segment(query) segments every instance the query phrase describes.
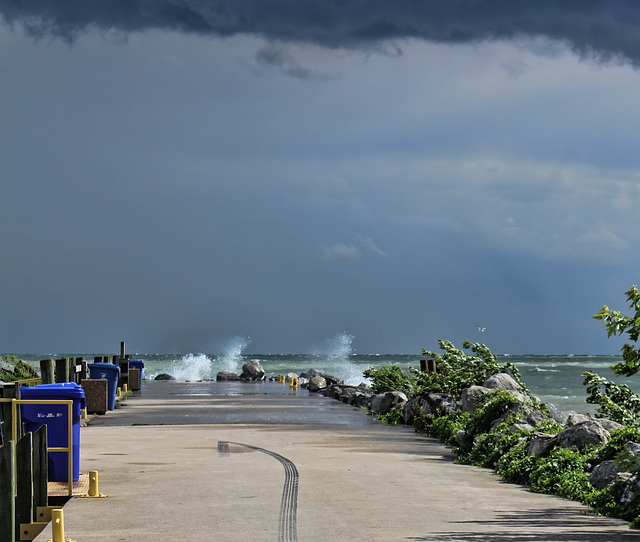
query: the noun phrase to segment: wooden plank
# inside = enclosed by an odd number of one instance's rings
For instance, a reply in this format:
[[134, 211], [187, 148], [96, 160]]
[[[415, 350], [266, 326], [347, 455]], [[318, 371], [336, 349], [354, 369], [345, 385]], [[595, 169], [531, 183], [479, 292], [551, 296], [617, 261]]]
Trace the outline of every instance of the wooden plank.
[[0, 540], [8, 542], [15, 542], [15, 481], [14, 477], [15, 465], [15, 443], [9, 440], [0, 450]]
[[33, 522], [35, 523], [23, 524], [20, 525], [20, 541], [30, 541], [35, 539], [47, 526], [49, 522]]
[[20, 540], [20, 524], [32, 522], [34, 517], [33, 498], [33, 444], [32, 433], [28, 432], [19, 440], [16, 446], [16, 456], [17, 468], [16, 472], [17, 494], [15, 502], [15, 508], [16, 540]]
[[[45, 423], [33, 433], [33, 458], [34, 494], [34, 509], [48, 506], [48, 465], [47, 442], [47, 425]], [[39, 520], [34, 514], [34, 518], [37, 522]]]

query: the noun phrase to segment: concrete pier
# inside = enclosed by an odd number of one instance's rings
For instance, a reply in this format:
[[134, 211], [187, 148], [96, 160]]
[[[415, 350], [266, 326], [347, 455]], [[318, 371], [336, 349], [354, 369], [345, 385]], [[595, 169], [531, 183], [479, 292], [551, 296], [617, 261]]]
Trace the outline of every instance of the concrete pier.
[[[594, 516], [587, 507], [560, 498], [532, 493], [525, 488], [504, 483], [489, 470], [454, 464], [449, 449], [437, 441], [415, 433], [412, 429], [386, 426], [359, 409], [298, 389], [275, 383], [198, 383], [148, 382], [141, 392], [81, 430], [81, 472], [98, 471], [102, 498], [73, 498], [64, 506], [66, 537], [83, 542], [132, 541], [284, 541], [288, 542], [365, 541], [587, 541], [640, 540], [640, 533], [630, 529], [624, 521]], [[35, 539], [43, 542], [51, 538], [51, 525]]]

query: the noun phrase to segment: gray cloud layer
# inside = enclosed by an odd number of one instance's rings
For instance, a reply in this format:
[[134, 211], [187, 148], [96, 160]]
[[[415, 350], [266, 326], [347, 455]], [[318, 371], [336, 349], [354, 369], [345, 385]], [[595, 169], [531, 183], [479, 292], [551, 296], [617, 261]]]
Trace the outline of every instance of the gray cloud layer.
[[71, 41], [87, 29], [114, 30], [126, 32], [156, 29], [223, 36], [250, 34], [274, 40], [312, 43], [326, 47], [369, 47], [381, 41], [412, 38], [445, 43], [469, 43], [478, 41], [545, 37], [565, 43], [577, 54], [602, 60], [625, 59], [636, 66], [640, 61], [640, 4], [631, 0], [540, 0], [536, 1], [490, 0], [418, 0], [379, 1], [345, 0], [88, 0], [81, 2], [66, 0], [0, 0], [0, 12], [9, 24], [20, 23], [34, 36], [54, 35]]

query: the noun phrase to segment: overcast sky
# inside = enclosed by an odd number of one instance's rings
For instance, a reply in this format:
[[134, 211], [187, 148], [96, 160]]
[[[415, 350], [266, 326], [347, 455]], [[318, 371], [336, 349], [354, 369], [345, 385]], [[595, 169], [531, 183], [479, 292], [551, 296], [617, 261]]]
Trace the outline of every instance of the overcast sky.
[[624, 340], [607, 339], [603, 326], [591, 317], [605, 304], [627, 312], [624, 292], [640, 281], [640, 151], [640, 7], [636, 1], [547, 1], [186, 0], [0, 1], [0, 352], [117, 352], [121, 339], [135, 352], [218, 352], [234, 337], [250, 337], [249, 353], [308, 352], [340, 333], [352, 334], [355, 353], [420, 353], [422, 347], [437, 349], [437, 339], [481, 341], [497, 353], [616, 353]]

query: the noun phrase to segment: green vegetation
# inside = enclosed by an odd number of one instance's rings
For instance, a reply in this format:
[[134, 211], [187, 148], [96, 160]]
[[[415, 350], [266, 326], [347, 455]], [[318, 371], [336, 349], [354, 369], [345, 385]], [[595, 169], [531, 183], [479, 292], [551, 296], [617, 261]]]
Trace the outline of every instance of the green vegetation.
[[[583, 375], [588, 394], [587, 402], [599, 405], [598, 416], [611, 419], [620, 423], [637, 426], [640, 422], [640, 397], [633, 392], [627, 385], [611, 382], [592, 372], [585, 372]], [[592, 317], [603, 322], [609, 337], [626, 333], [633, 344], [626, 343], [622, 348], [622, 361], [611, 367], [615, 374], [629, 376], [636, 374], [640, 369], [640, 351], [636, 343], [640, 335], [640, 293], [635, 285], [625, 294], [633, 312], [633, 316], [624, 315], [619, 311], [612, 310], [606, 305]]]
[[[38, 376], [34, 368], [29, 364], [19, 359], [14, 355], [6, 355], [0, 359], [0, 381], [11, 382], [35, 378]], [[5, 362], [8, 366], [4, 366]]]
[[[406, 372], [395, 366], [369, 369], [363, 374], [371, 379], [373, 392], [403, 391], [410, 399], [417, 396], [425, 398], [431, 393], [445, 393], [460, 399], [463, 389], [484, 383], [489, 376], [501, 372], [508, 373], [519, 383], [524, 394], [516, 396], [508, 391], [498, 390], [484, 394], [473, 414], [456, 410], [449, 412], [416, 410], [413, 420], [414, 430], [426, 433], [452, 447], [459, 463], [491, 468], [507, 482], [529, 486], [531, 491], [556, 495], [581, 502], [602, 514], [625, 519], [634, 527], [640, 527], [640, 497], [621, 502], [625, 481], [620, 481], [598, 490], [588, 481], [593, 470], [602, 461], [611, 461], [630, 476], [640, 478], [640, 458], [633, 455], [626, 446], [629, 442], [640, 443], [640, 398], [626, 386], [610, 382], [592, 372], [584, 375], [590, 402], [599, 405], [598, 417], [608, 418], [622, 424], [622, 428], [611, 431], [611, 439], [600, 447], [587, 446], [580, 450], [554, 446], [544, 457], [536, 457], [528, 452], [535, 433], [542, 433], [553, 436], [565, 428], [549, 416], [546, 406], [535, 401], [524, 386], [518, 369], [511, 363], [501, 364], [485, 345], [464, 342], [463, 347], [471, 353], [456, 349], [449, 341], [439, 341], [442, 354], [424, 350], [422, 354], [432, 356], [436, 361], [438, 372], [421, 372], [411, 368]], [[640, 336], [640, 297], [635, 287], [627, 294], [637, 312], [634, 317], [626, 317], [605, 307], [596, 317], [602, 319], [610, 332], [627, 332], [635, 342]], [[516, 414], [508, 415], [518, 403], [545, 414], [545, 420], [532, 429], [524, 425], [514, 426], [519, 419]], [[639, 369], [637, 346], [624, 345], [623, 362], [612, 368], [619, 374], [632, 374]], [[394, 426], [404, 422], [403, 408], [394, 408], [379, 419]]]

